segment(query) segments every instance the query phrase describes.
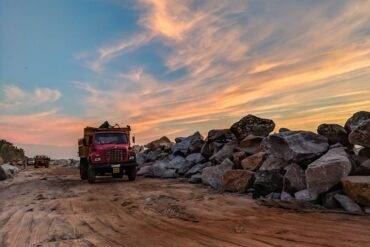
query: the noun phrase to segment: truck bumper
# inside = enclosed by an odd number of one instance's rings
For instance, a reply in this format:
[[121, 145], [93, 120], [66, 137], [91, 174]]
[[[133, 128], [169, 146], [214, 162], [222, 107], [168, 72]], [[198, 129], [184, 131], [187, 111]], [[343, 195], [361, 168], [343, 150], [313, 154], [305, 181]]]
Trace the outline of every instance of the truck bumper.
[[125, 163], [113, 164], [108, 164], [104, 163], [98, 164], [90, 164], [95, 170], [98, 174], [113, 173], [124, 173], [126, 168], [129, 167], [137, 166], [137, 163], [135, 162], [123, 162]]

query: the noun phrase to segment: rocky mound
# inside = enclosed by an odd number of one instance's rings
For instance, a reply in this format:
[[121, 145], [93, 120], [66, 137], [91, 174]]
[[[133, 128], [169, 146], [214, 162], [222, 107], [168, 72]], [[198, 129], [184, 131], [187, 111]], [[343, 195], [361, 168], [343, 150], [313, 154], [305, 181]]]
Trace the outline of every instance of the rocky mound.
[[5, 140], [0, 140], [0, 162], [7, 163], [11, 162], [24, 161], [25, 157], [24, 150], [20, 148], [16, 147], [11, 143]]
[[138, 175], [149, 177], [172, 178], [183, 177], [192, 183], [202, 183], [220, 191], [227, 191], [241, 193], [249, 193], [255, 198], [260, 198], [278, 201], [284, 201], [315, 204], [331, 209], [341, 208], [350, 212], [358, 214], [363, 212], [362, 207], [370, 205], [370, 113], [362, 111], [354, 114], [346, 123], [344, 128], [337, 124], [323, 124], [318, 127], [317, 133], [309, 131], [291, 131], [283, 127], [278, 133], [271, 133], [275, 127], [274, 121], [257, 117], [252, 115], [247, 115], [227, 129], [210, 130], [206, 139], [198, 132], [186, 137], [178, 137], [173, 144], [167, 137], [163, 137], [138, 149], [137, 160], [139, 167]]

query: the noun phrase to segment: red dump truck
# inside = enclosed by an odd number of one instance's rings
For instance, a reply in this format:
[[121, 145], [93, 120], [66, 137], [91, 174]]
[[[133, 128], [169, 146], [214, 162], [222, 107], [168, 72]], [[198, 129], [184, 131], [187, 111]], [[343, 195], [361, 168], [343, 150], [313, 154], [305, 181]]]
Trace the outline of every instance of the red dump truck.
[[122, 128], [117, 125], [113, 127], [108, 124], [98, 127], [100, 128], [88, 127], [84, 128], [83, 136], [84, 137], [78, 140], [80, 163], [80, 174], [81, 180], [88, 180], [89, 183], [94, 183], [96, 176], [101, 176], [110, 175], [114, 178], [121, 178], [126, 174], [131, 182], [136, 178], [136, 166], [135, 154], [130, 145], [130, 135], [131, 129], [129, 125]]
[[40, 167], [44, 167], [48, 168], [49, 167], [50, 159], [48, 156], [42, 155], [37, 155], [36, 157], [35, 155], [34, 162], [34, 167], [36, 168]]

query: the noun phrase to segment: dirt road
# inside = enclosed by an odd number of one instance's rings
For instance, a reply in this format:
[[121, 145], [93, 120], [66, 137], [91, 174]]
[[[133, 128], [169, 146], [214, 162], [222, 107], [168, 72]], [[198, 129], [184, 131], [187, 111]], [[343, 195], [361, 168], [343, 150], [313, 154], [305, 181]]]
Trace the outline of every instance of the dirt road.
[[0, 183], [0, 246], [171, 246], [370, 246], [370, 217], [334, 214], [302, 213], [260, 206], [246, 196], [227, 194], [217, 194], [202, 186], [182, 183], [176, 180], [145, 179], [141, 178], [134, 182], [105, 179], [94, 185], [79, 181], [78, 170], [60, 167], [54, 167], [47, 169], [28, 169], [19, 174], [15, 179]]

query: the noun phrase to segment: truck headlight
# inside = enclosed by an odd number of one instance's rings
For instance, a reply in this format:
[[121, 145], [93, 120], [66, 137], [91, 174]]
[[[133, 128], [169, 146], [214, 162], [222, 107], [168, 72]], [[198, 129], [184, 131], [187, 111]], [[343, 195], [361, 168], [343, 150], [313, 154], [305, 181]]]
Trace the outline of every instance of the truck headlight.
[[94, 161], [101, 161], [101, 158], [100, 157], [96, 157], [95, 159], [94, 157]]
[[131, 161], [135, 160], [135, 156], [130, 156], [129, 159]]

